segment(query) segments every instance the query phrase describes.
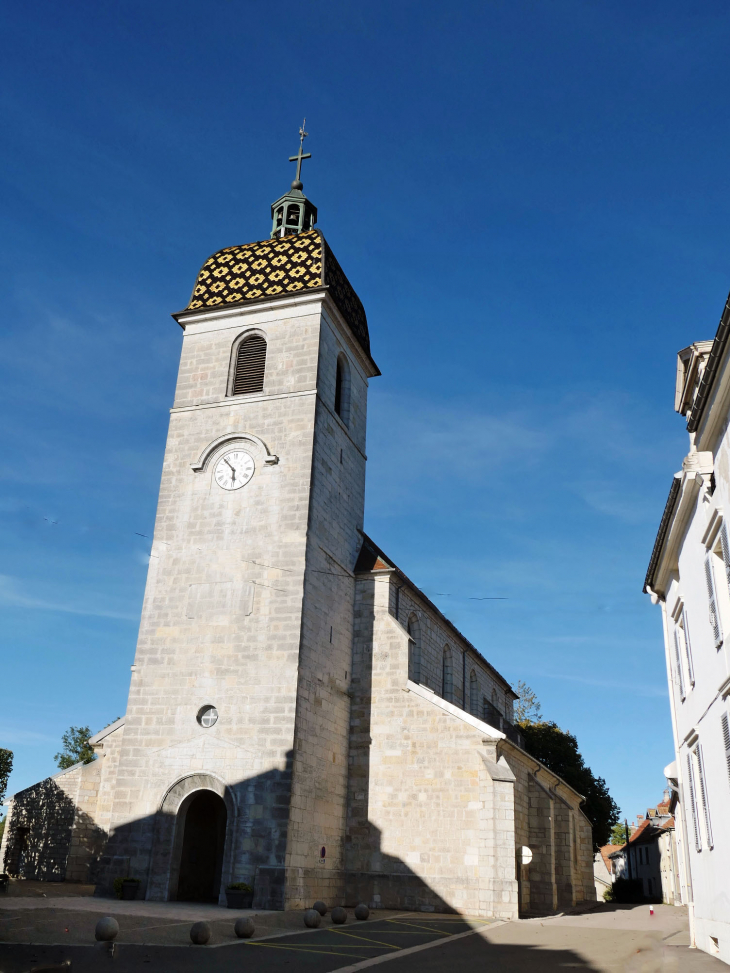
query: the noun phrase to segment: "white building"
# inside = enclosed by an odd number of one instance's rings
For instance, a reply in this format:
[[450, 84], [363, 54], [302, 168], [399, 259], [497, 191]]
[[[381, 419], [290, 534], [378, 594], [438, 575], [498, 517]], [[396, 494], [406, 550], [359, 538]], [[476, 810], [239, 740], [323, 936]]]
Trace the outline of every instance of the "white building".
[[690, 906], [691, 930], [698, 947], [730, 963], [730, 699], [730, 493], [730, 301], [726, 305], [714, 341], [696, 342], [678, 354], [675, 410], [686, 417], [690, 449], [674, 477], [649, 564], [644, 590], [661, 606], [676, 758], [664, 771], [677, 792], [676, 831], [682, 901]]

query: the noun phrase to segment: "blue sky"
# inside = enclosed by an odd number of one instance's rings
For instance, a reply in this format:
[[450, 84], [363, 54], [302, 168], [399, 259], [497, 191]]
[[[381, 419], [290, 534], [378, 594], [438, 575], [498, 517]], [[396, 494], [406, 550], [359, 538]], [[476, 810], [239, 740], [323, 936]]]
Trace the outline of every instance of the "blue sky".
[[495, 0], [489, 2], [251, 3], [229, 0], [57, 4], [42, 0], [5, 9], [0, 162], [4, 313], [0, 370], [0, 628], [3, 644], [0, 743], [16, 752], [11, 792], [52, 772], [61, 734], [72, 722], [98, 729], [124, 712], [182, 334], [169, 314], [185, 306], [201, 261], [218, 248], [268, 236], [270, 202], [288, 188], [301, 117], [306, 114], [312, 160], [304, 164], [305, 191], [319, 208], [320, 226], [367, 308], [374, 356], [384, 374], [371, 385], [366, 530], [514, 684], [522, 677], [537, 691], [546, 716], [577, 735], [583, 753], [630, 818], [660, 798], [672, 750], [659, 613], [640, 589], [669, 484], [687, 448], [683, 422], [673, 411], [675, 353], [693, 340], [713, 337], [728, 289], [728, 144], [730, 97], [725, 65], [730, 12], [725, 4]]

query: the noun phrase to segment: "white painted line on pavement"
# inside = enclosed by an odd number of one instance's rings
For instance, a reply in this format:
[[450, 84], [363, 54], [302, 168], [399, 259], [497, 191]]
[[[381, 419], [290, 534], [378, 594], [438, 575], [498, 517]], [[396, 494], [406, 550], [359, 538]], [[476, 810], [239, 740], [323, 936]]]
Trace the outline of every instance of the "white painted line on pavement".
[[338, 968], [332, 973], [353, 973], [378, 964], [401, 958], [429, 949], [453, 942], [470, 936], [488, 931], [506, 923], [508, 920], [500, 920], [468, 931], [436, 940], [432, 942], [402, 949], [396, 952], [389, 953], [348, 966]]

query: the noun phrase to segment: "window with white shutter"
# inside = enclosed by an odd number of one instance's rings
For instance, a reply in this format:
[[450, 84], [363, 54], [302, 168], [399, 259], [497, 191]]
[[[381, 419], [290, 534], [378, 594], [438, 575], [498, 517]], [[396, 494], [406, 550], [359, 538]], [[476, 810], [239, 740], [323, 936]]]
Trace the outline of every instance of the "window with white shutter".
[[682, 660], [682, 653], [680, 639], [679, 626], [675, 625], [673, 630], [675, 653], [675, 663], [677, 683], [680, 698], [683, 702], [685, 698], [684, 678]]
[[708, 848], [713, 849], [713, 841], [707, 787], [702, 748], [699, 743], [694, 751], [697, 764], [699, 789], [703, 813], [705, 828], [705, 834]]
[[727, 766], [729, 781], [730, 779], [730, 718], [727, 712], [724, 712], [721, 717], [721, 724], [725, 757]]
[[699, 853], [702, 849], [701, 833], [698, 820], [693, 767], [693, 759], [692, 754], [687, 752], [687, 794], [689, 799], [690, 813], [693, 825], [696, 849]]
[[723, 638], [719, 615], [713, 567], [713, 556], [710, 552], [705, 559], [705, 574], [709, 605], [709, 618], [713, 633], [715, 648], [718, 649], [722, 646]]
[[723, 521], [720, 531], [721, 547], [722, 559], [724, 563], [726, 579], [728, 587], [728, 591], [730, 592], [730, 543], [727, 530], [726, 523]]
[[694, 688], [695, 683], [694, 670], [688, 621], [686, 609], [682, 608], [680, 623], [681, 634], [683, 638], [685, 655], [689, 685]]

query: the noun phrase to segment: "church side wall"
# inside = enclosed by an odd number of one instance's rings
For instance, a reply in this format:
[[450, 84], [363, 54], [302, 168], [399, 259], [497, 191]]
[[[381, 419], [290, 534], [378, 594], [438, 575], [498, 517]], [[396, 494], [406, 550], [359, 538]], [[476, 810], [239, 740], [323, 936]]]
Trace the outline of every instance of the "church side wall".
[[501, 745], [516, 777], [515, 798], [515, 848], [528, 847], [533, 859], [527, 864], [518, 863], [520, 890], [520, 914], [525, 915], [543, 915], [595, 899], [592, 835], [591, 825], [580, 809], [580, 799], [549, 771], [518, 748], [506, 742]]
[[[503, 916], [547, 914], [593, 898], [591, 827], [578, 808], [581, 799], [519, 748], [468, 723], [469, 717], [450, 712], [437, 696], [408, 685], [408, 636], [392, 615], [391, 571], [376, 571], [358, 578], [356, 598], [347, 854], [348, 896], [396, 908], [449, 908], [474, 914]], [[533, 855], [530, 864], [518, 864], [517, 853], [525, 845]]]
[[[321, 306], [311, 299], [278, 307], [260, 307], [187, 325], [163, 468], [151, 562], [134, 665], [112, 813], [112, 834], [100, 884], [107, 889], [118, 874], [139, 877], [148, 899], [175, 898], [175, 821], [166, 822], [168, 792], [190, 774], [219, 783], [227, 801], [227, 848], [221, 887], [231, 881], [255, 881], [258, 868], [283, 867], [286, 855], [313, 435]], [[267, 352], [263, 394], [225, 398], [234, 341], [249, 329], [266, 336]], [[242, 489], [224, 492], [212, 479], [215, 462], [227, 446], [219, 449], [200, 473], [190, 469], [204, 450], [221, 437], [241, 434], [259, 438], [237, 444], [255, 457], [256, 473]], [[195, 718], [204, 704], [217, 707], [218, 721], [206, 729]], [[264, 904], [280, 904], [282, 888], [267, 890]], [[267, 449], [279, 462], [268, 462]]]
[[[494, 782], [484, 771], [484, 732], [407, 689], [408, 675], [408, 636], [390, 614], [387, 577], [376, 574], [358, 585], [351, 746], [351, 772], [347, 862], [348, 898], [362, 898], [382, 907], [448, 909], [474, 914], [517, 913], [513, 823]], [[495, 837], [498, 821], [508, 821], [506, 836]], [[485, 821], [485, 804], [492, 808]]]

